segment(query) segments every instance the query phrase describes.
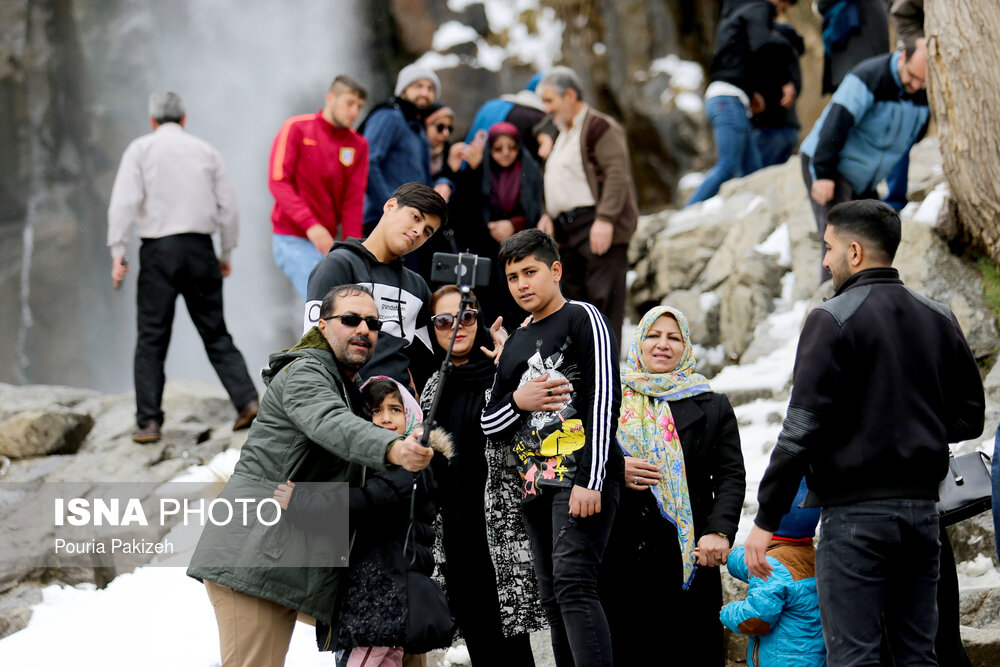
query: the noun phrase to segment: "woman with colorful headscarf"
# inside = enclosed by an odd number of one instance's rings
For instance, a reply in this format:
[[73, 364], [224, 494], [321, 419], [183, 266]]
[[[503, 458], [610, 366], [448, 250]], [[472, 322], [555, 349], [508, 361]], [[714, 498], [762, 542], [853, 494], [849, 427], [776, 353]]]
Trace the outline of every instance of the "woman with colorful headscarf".
[[[602, 598], [611, 628], [615, 664], [625, 665], [649, 663], [653, 653], [662, 654], [671, 664], [725, 666], [724, 630], [718, 618], [722, 602], [720, 567], [725, 563], [739, 523], [745, 491], [745, 472], [736, 418], [727, 396], [712, 392], [707, 379], [695, 371], [695, 359], [686, 316], [672, 308], [659, 306], [646, 313], [635, 330], [621, 374], [623, 393], [617, 437], [626, 461], [624, 487], [603, 564]], [[677, 637], [665, 647], [649, 640], [658, 637]]]
[[526, 315], [513, 300], [507, 287], [503, 267], [496, 264], [500, 243], [518, 231], [536, 226], [542, 212], [542, 176], [537, 164], [524, 148], [516, 126], [508, 122], [499, 122], [489, 128], [484, 159], [467, 163], [469, 168], [455, 174], [456, 192], [449, 205], [449, 214], [455, 233], [455, 241], [460, 249], [490, 258], [493, 263], [493, 273], [490, 285], [479, 290], [480, 301], [486, 312], [486, 321], [491, 322], [498, 316], [503, 316], [505, 328], [513, 331]]

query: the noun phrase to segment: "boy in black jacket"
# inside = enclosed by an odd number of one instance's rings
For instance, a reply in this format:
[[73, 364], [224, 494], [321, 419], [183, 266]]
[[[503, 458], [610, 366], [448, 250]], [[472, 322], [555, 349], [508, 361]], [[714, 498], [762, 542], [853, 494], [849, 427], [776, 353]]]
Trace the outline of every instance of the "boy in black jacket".
[[419, 183], [408, 183], [400, 186], [383, 206], [383, 215], [375, 229], [364, 241], [353, 239], [335, 243], [330, 253], [317, 264], [309, 277], [304, 322], [305, 331], [317, 324], [321, 301], [331, 287], [343, 284], [362, 284], [370, 289], [375, 299], [382, 325], [372, 359], [358, 372], [361, 380], [378, 375], [386, 375], [411, 388], [422, 385], [434, 368], [428, 305], [431, 291], [421, 277], [403, 266], [402, 258], [422, 246], [447, 220], [447, 205], [442, 197], [430, 187]]
[[554, 239], [539, 229], [529, 229], [513, 235], [500, 247], [499, 258], [515, 301], [532, 315], [529, 323], [515, 331], [507, 340], [497, 368], [496, 378], [481, 420], [486, 436], [511, 442], [517, 469], [524, 480], [522, 513], [530, 539], [542, 603], [549, 622], [557, 664], [584, 667], [611, 664], [611, 641], [606, 619], [598, 597], [597, 576], [619, 499], [618, 479], [623, 475], [623, 455], [613, 441], [621, 399], [617, 344], [603, 315], [592, 304], [564, 299], [558, 286], [563, 271]]

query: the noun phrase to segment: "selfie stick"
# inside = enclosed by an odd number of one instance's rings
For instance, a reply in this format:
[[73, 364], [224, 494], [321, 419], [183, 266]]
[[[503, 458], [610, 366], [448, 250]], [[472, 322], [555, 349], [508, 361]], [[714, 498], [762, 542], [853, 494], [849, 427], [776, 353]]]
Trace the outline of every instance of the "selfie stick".
[[[476, 284], [479, 256], [469, 253], [458, 253], [458, 261], [455, 268], [456, 280], [461, 296], [458, 314], [455, 320], [450, 342], [438, 376], [438, 382], [427, 418], [423, 424], [423, 431], [419, 443], [425, 447], [429, 446], [430, 433], [436, 426], [435, 418], [446, 380], [455, 365], [451, 361], [452, 351], [457, 335], [461, 315], [464, 311], [473, 307], [472, 286]], [[410, 551], [409, 562], [412, 566], [416, 559], [416, 551], [411, 541], [412, 531], [415, 521], [415, 502], [419, 473], [413, 473], [413, 483], [410, 506], [410, 518], [404, 542], [404, 559]], [[472, 257], [471, 272], [462, 261], [463, 257]], [[463, 280], [468, 272], [469, 281]]]

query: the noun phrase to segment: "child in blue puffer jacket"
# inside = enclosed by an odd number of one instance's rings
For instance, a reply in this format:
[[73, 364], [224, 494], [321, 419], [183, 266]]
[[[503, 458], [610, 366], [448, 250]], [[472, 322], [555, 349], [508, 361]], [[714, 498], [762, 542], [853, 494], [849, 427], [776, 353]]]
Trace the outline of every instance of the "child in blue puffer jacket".
[[724, 605], [720, 615], [722, 623], [733, 631], [748, 635], [747, 663], [751, 667], [825, 667], [826, 657], [815, 578], [815, 550], [813, 539], [821, 508], [801, 508], [807, 492], [804, 478], [790, 510], [783, 518], [767, 551], [768, 561], [775, 570], [767, 581], [749, 574], [742, 545], [728, 555], [728, 573], [749, 584], [747, 599]]

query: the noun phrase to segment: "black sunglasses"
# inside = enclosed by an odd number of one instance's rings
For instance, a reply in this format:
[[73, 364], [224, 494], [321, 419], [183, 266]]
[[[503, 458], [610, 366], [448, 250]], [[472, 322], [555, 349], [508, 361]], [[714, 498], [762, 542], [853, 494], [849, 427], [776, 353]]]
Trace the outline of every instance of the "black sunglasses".
[[439, 132], [449, 131], [450, 132], [454, 131], [454, 126], [442, 123], [439, 123], [435, 125], [437, 130]]
[[[450, 330], [454, 325], [455, 319], [455, 315], [449, 314], [440, 314], [432, 317], [432, 321], [436, 329], [442, 331]], [[475, 310], [468, 309], [463, 311], [459, 319], [460, 326], [469, 327], [476, 323], [478, 314]]]
[[339, 315], [322, 318], [321, 319], [328, 321], [332, 319], [340, 319], [345, 326], [352, 328], [357, 328], [363, 320], [370, 331], [379, 331], [382, 326], [382, 322], [376, 317], [365, 317], [352, 313]]

